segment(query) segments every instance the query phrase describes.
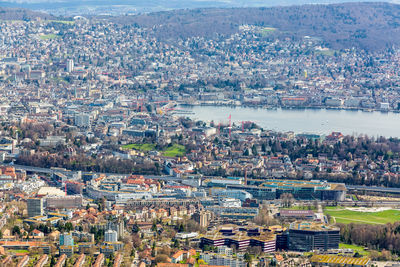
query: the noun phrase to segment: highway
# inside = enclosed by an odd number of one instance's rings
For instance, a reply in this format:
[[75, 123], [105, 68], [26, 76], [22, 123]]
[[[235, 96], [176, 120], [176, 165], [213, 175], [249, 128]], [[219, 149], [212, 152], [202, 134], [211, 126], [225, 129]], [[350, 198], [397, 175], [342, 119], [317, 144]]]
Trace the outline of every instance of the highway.
[[[78, 173], [78, 171], [74, 171], [58, 169], [43, 168], [39, 167], [30, 166], [14, 164], [9, 164], [11, 165], [2, 165], [5, 166], [12, 166], [16, 168], [14, 169], [20, 170], [24, 170], [28, 172], [37, 173], [50, 174], [57, 173], [61, 173], [67, 175], [72, 175], [76, 173]], [[141, 175], [146, 178], [151, 179], [155, 179], [169, 181], [181, 181], [181, 179], [176, 177], [165, 175]], [[112, 175], [121, 176], [128, 176], [132, 174], [122, 174], [108, 173], [90, 172], [82, 171], [82, 174], [87, 174], [91, 173], [98, 174], [104, 174], [107, 176], [114, 176]]]

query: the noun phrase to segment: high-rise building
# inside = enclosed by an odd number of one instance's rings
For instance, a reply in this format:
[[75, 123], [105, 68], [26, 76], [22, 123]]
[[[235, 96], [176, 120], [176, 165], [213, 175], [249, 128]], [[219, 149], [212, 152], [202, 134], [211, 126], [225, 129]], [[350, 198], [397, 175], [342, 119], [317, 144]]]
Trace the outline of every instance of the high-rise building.
[[71, 233], [63, 233], [65, 234], [61, 234], [59, 240], [59, 245], [62, 246], [73, 246], [74, 244], [74, 242], [73, 237]]
[[43, 199], [41, 198], [28, 198], [27, 201], [28, 217], [42, 216], [43, 214]]
[[67, 72], [72, 72], [74, 69], [74, 61], [71, 59], [70, 58], [67, 62]]
[[124, 222], [121, 220], [114, 220], [116, 221], [111, 221], [107, 222], [106, 230], [112, 230], [116, 231], [119, 238], [122, 238], [124, 234]]
[[90, 116], [87, 114], [76, 114], [75, 117], [75, 125], [79, 127], [89, 127], [90, 125]]
[[192, 216], [193, 220], [197, 222], [202, 227], [206, 227], [208, 226], [211, 219], [211, 214], [208, 212], [202, 211], [201, 211], [194, 213]]
[[110, 242], [113, 243], [118, 241], [118, 233], [116, 231], [112, 230], [107, 230], [105, 233], [104, 241], [106, 242]]

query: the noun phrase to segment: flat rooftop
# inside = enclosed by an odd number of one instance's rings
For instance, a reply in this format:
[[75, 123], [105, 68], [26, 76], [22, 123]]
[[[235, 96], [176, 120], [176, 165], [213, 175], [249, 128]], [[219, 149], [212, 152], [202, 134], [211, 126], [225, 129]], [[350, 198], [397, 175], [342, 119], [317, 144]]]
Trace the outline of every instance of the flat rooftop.
[[[272, 233], [267, 231], [262, 231], [262, 227], [256, 227], [258, 226], [251, 227], [249, 226], [247, 227], [235, 225], [222, 225], [218, 227], [217, 228], [217, 229], [210, 231], [206, 232], [208, 233], [200, 236], [211, 240], [216, 240], [229, 238], [230, 239], [239, 241], [248, 240], [252, 239], [264, 242], [271, 241], [275, 240], [275, 234]], [[244, 229], [251, 230], [255, 229], [258, 228], [259, 230], [260, 235], [256, 236], [249, 236], [247, 231], [242, 231], [238, 229]], [[232, 235], [225, 235], [220, 231], [232, 231]]]
[[295, 223], [291, 223], [289, 229], [294, 230], [313, 231], [333, 231], [338, 230], [340, 229], [334, 226], [321, 223], [311, 222], [293, 222]]
[[324, 263], [337, 264], [341, 266], [345, 265], [358, 266], [367, 266], [367, 265], [370, 261], [371, 260], [367, 257], [358, 258], [352, 257], [347, 257], [332, 255], [313, 255], [310, 260], [312, 262], [320, 263]]

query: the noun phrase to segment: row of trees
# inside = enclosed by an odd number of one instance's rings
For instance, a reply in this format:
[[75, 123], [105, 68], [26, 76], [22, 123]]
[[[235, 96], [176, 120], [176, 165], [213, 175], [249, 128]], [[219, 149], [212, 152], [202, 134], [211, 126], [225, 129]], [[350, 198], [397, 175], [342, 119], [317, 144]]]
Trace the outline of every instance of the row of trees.
[[25, 165], [48, 168], [53, 167], [61, 167], [73, 170], [91, 171], [95, 172], [114, 173], [155, 174], [160, 174], [160, 168], [153, 163], [149, 162], [138, 163], [137, 161], [113, 158], [102, 158], [88, 157], [83, 154], [79, 154], [73, 157], [69, 157], [62, 155], [55, 155], [49, 156], [38, 154], [33, 155], [21, 155], [16, 162], [18, 164]]
[[340, 228], [340, 232], [342, 241], [346, 243], [359, 245], [367, 247], [371, 249], [380, 251], [387, 250], [393, 253], [400, 254], [400, 222], [396, 222], [392, 224], [379, 225], [361, 224], [337, 224]]

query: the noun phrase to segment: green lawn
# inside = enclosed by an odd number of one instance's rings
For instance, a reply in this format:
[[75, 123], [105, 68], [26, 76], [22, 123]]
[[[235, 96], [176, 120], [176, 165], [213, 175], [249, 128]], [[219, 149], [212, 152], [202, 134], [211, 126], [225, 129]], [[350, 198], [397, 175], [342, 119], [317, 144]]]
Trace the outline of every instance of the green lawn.
[[186, 151], [184, 146], [177, 144], [175, 144], [170, 147], [166, 148], [162, 153], [163, 156], [170, 157], [179, 157], [185, 155]]
[[29, 253], [29, 251], [27, 250], [8, 250], [8, 252], [13, 253]]
[[267, 36], [271, 33], [276, 31], [276, 28], [268, 27], [266, 27], [261, 30], [261, 35], [265, 37], [266, 36]]
[[[162, 151], [162, 155], [168, 157], [177, 157], [184, 156], [186, 152], [186, 150], [184, 146], [178, 144], [174, 144], [171, 146], [166, 148]], [[156, 145], [147, 143], [145, 144], [131, 144], [125, 145], [120, 148], [128, 150], [132, 149], [140, 151], [149, 151], [156, 150]]]
[[312, 205], [311, 204], [310, 209], [309, 208], [307, 205], [302, 206], [296, 205], [297, 206], [292, 206], [288, 208], [280, 208], [284, 210], [311, 210], [316, 211], [317, 209]]
[[49, 20], [49, 22], [59, 23], [64, 24], [72, 25], [75, 24], [75, 21], [60, 20]]
[[337, 223], [342, 223], [346, 224], [350, 223], [371, 224], [380, 224], [393, 223], [400, 220], [400, 210], [388, 210], [377, 212], [363, 212], [347, 210], [346, 208], [342, 207], [326, 207], [324, 211], [325, 214], [328, 214], [335, 218]]
[[330, 50], [317, 50], [314, 52], [318, 55], [329, 56], [334, 56], [335, 52], [335, 50], [328, 49]]
[[55, 34], [49, 34], [45, 35], [41, 35], [38, 37], [42, 40], [48, 40], [57, 38], [59, 37]]
[[371, 254], [367, 251], [365, 251], [364, 247], [360, 246], [347, 244], [343, 243], [340, 243], [339, 246], [340, 249], [351, 249], [355, 252], [357, 252], [361, 255], [368, 255]]
[[141, 151], [150, 151], [155, 150], [156, 145], [155, 144], [151, 144], [145, 143], [147, 144], [131, 144], [122, 146], [123, 149], [133, 149]]

